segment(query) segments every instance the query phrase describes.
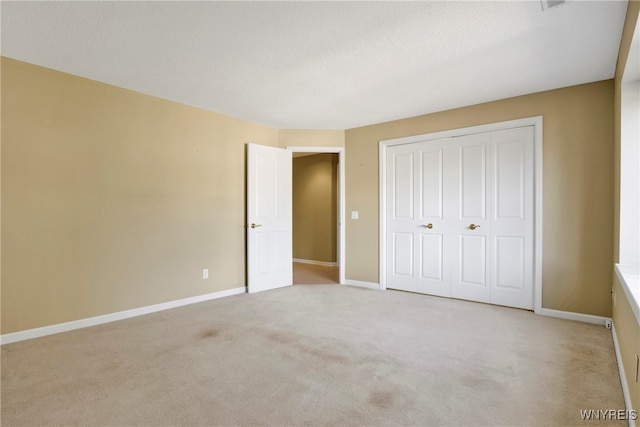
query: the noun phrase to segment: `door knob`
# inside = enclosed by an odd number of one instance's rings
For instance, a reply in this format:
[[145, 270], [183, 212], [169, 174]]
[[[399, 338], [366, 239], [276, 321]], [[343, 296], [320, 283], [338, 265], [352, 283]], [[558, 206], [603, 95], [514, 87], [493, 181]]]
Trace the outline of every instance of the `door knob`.
[[480, 225], [470, 224], [469, 227], [469, 229], [474, 230], [477, 228], [480, 228]]
[[420, 225], [420, 227], [425, 228], [431, 229], [433, 228], [433, 224], [431, 223], [425, 225], [424, 224], [422, 225]]
[[253, 229], [254, 228], [260, 227], [263, 225], [253, 223], [249, 226]]

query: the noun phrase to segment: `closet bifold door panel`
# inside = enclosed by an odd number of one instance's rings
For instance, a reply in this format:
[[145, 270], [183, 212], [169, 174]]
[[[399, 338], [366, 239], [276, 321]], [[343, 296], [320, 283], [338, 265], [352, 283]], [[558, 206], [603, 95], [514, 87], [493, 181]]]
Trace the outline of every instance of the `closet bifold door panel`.
[[449, 224], [445, 219], [445, 178], [444, 174], [445, 148], [449, 139], [445, 139], [422, 144], [409, 144], [389, 147], [386, 159], [387, 178], [386, 182], [387, 254], [387, 275], [390, 288], [447, 297], [451, 296], [450, 279], [450, 261], [446, 254], [451, 251], [448, 233]]
[[453, 205], [452, 234], [454, 249], [449, 255], [453, 260], [452, 297], [482, 302], [490, 302], [490, 277], [489, 248], [491, 225], [489, 218], [490, 192], [489, 176], [490, 134], [485, 133], [465, 136], [456, 138], [452, 148], [456, 154], [455, 161], [449, 166], [455, 170], [456, 179], [452, 191], [447, 194], [448, 201]]
[[533, 127], [521, 127], [491, 133], [491, 188], [492, 199], [490, 211], [491, 223], [491, 246], [490, 250], [491, 266], [491, 303], [526, 309], [533, 309], [534, 216], [534, 154]]
[[386, 226], [386, 284], [389, 288], [528, 309], [533, 309], [534, 193], [533, 159], [534, 155], [533, 126], [517, 128], [392, 146], [386, 148], [385, 208]]

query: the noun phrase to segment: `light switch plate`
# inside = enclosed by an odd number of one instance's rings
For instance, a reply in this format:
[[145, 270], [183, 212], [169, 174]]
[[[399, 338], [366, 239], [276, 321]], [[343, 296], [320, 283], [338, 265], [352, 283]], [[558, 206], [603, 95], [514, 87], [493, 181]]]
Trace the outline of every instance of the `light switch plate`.
[[359, 213], [358, 211], [351, 211], [351, 219], [356, 220], [358, 219]]

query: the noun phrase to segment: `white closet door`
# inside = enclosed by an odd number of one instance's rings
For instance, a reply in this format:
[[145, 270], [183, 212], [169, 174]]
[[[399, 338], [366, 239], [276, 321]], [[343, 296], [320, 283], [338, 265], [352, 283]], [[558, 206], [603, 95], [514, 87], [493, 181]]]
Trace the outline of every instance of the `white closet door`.
[[528, 309], [533, 309], [534, 216], [534, 130], [532, 126], [387, 147], [386, 160], [386, 281], [389, 288]]
[[490, 278], [490, 258], [489, 249], [491, 230], [491, 223], [489, 215], [490, 198], [490, 134], [484, 133], [460, 137], [455, 139], [456, 158], [450, 167], [456, 171], [454, 186], [455, 190], [448, 194], [448, 200], [452, 205], [454, 213], [452, 228], [452, 234], [454, 249], [451, 254], [453, 266], [452, 279], [452, 297], [482, 302], [490, 302], [491, 297]]
[[415, 150], [413, 145], [401, 145], [388, 148], [386, 166], [387, 172], [386, 187], [387, 201], [386, 205], [387, 229], [387, 262], [388, 288], [410, 291], [417, 291], [417, 286], [414, 275], [415, 269], [415, 243], [414, 226], [415, 220], [414, 197], [415, 178], [414, 176]]
[[389, 147], [387, 153], [386, 207], [387, 227], [387, 288], [397, 289], [450, 297], [450, 268], [445, 253], [450, 251], [446, 240], [448, 225], [444, 220], [445, 179], [443, 175], [445, 157], [444, 148], [446, 141], [431, 141], [427, 143], [402, 145]]
[[533, 127], [524, 127], [494, 132], [491, 135], [491, 192], [493, 196], [490, 212], [492, 225], [491, 242], [491, 303], [533, 310], [533, 275], [534, 225], [533, 142]]
[[451, 297], [451, 276], [450, 257], [446, 255], [452, 251], [450, 235], [451, 224], [449, 220], [446, 203], [450, 170], [446, 166], [450, 161], [451, 153], [450, 149], [451, 139], [437, 140], [418, 144], [416, 152], [418, 162], [416, 177], [418, 183], [416, 214], [418, 221], [416, 228], [417, 252], [418, 256], [416, 276], [418, 292], [447, 297]]

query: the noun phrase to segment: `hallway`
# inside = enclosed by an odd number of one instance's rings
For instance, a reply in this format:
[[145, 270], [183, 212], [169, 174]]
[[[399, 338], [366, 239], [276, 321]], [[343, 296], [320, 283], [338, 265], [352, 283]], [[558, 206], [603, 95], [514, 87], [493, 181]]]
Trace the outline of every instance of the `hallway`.
[[339, 270], [337, 266], [332, 267], [305, 263], [293, 262], [293, 285], [308, 284], [339, 284], [338, 280]]

